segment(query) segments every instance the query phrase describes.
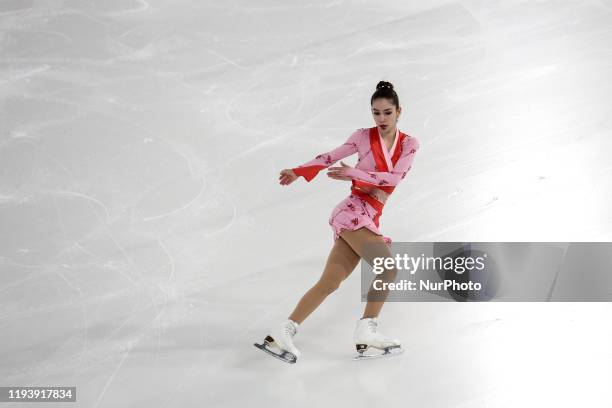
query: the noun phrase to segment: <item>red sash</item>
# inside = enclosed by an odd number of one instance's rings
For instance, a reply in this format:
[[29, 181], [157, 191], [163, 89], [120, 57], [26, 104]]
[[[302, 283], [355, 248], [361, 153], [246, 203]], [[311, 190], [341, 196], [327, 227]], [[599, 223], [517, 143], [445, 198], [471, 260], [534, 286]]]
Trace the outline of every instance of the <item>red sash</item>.
[[[389, 194], [393, 193], [395, 186], [380, 186], [358, 180], [352, 180], [351, 193], [369, 203], [377, 212], [374, 222], [377, 227], [379, 226], [379, 219], [382, 214], [384, 204], [368, 194], [355, 188], [360, 186], [367, 187], [375, 187], [380, 189]], [[369, 130], [370, 145], [376, 166], [375, 171], [382, 172], [390, 172], [382, 149], [387, 147], [381, 143], [377, 127], [374, 127]], [[391, 160], [394, 167], [397, 162], [401, 154], [401, 147], [405, 138], [408, 136], [403, 133], [399, 132], [397, 144]]]

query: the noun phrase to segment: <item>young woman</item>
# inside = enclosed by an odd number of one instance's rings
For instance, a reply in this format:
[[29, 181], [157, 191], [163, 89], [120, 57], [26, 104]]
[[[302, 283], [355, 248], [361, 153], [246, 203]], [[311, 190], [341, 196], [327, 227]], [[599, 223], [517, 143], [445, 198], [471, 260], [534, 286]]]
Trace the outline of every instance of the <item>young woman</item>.
[[[342, 281], [348, 277], [361, 258], [372, 265], [372, 258], [378, 256], [391, 256], [389, 247], [391, 239], [382, 235], [379, 229], [379, 220], [386, 200], [410, 169], [419, 145], [417, 139], [398, 131], [397, 124], [401, 111], [398, 97], [391, 83], [380, 81], [371, 99], [371, 110], [376, 126], [371, 128], [362, 128], [353, 132], [344, 144], [296, 168], [281, 170], [279, 179], [281, 185], [289, 185], [301, 176], [309, 182], [324, 168], [329, 168], [327, 174], [332, 179], [352, 182], [351, 194], [334, 208], [329, 221], [334, 233], [334, 242], [321, 278], [303, 296], [287, 320], [269, 335], [262, 345], [257, 346], [288, 362], [294, 363], [301, 354], [292, 341], [299, 326], [323, 301], [326, 297], [337, 289]], [[377, 319], [386, 298], [384, 294], [374, 299], [369, 296], [362, 318], [358, 321], [354, 334], [355, 345], [359, 354], [371, 347], [384, 350], [401, 347], [399, 340], [391, 340], [377, 331]], [[339, 160], [358, 152], [358, 159], [355, 169], [341, 162], [341, 167], [329, 167]], [[386, 278], [394, 280], [396, 271], [389, 270]]]

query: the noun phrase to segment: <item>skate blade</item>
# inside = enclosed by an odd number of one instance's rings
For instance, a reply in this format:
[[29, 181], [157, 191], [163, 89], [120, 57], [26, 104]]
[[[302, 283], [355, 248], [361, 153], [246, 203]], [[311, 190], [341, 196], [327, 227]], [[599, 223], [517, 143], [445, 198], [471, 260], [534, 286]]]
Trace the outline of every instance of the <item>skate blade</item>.
[[374, 353], [366, 354], [364, 349], [364, 352], [359, 352], [352, 360], [364, 360], [385, 357], [390, 357], [395, 356], [401, 354], [405, 350], [400, 346], [393, 346], [382, 349], [372, 347], [368, 349], [374, 349], [379, 351], [378, 353]]
[[268, 340], [269, 336], [260, 344], [256, 343], [252, 344], [257, 348], [269, 354], [278, 359], [287, 363], [292, 364], [296, 363], [297, 357], [292, 353], [282, 349], [281, 353], [277, 353], [270, 348], [271, 341]]

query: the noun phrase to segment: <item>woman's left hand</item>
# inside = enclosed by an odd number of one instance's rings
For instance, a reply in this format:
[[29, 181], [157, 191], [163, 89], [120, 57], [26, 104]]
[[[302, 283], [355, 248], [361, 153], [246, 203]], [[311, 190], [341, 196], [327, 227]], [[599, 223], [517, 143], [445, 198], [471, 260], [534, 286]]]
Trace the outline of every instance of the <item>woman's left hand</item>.
[[342, 167], [332, 167], [328, 168], [328, 170], [327, 175], [331, 178], [338, 180], [352, 180], [352, 178], [348, 176], [347, 171], [352, 168], [341, 161], [341, 163]]

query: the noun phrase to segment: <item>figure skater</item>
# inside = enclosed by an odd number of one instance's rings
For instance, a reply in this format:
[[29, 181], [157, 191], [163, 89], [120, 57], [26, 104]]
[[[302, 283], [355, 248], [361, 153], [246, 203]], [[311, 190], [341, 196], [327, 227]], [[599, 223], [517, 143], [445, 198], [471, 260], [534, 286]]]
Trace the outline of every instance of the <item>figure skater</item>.
[[[327, 175], [334, 180], [351, 181], [351, 194], [334, 208], [328, 221], [333, 231], [333, 245], [320, 279], [304, 294], [287, 320], [266, 337], [263, 344], [255, 344], [260, 348], [289, 363], [296, 362], [301, 353], [294, 344], [293, 339], [300, 325], [351, 273], [361, 258], [371, 265], [374, 257], [390, 257], [391, 239], [379, 232], [379, 220], [385, 203], [389, 196], [409, 171], [419, 146], [418, 140], [398, 130], [397, 124], [401, 111], [398, 96], [390, 82], [380, 81], [371, 98], [371, 110], [376, 126], [355, 130], [344, 144], [326, 153], [320, 154], [310, 161], [295, 168], [281, 170], [279, 178], [281, 186], [289, 185], [301, 176], [309, 183], [323, 168], [328, 168]], [[400, 341], [389, 338], [377, 331], [377, 319], [389, 291], [378, 291], [375, 297], [370, 289], [362, 317], [357, 323], [354, 333], [354, 342], [359, 355], [371, 348], [384, 351], [387, 355], [391, 349], [401, 349]], [[358, 152], [358, 160], [354, 169], [341, 161], [341, 167], [329, 167], [337, 161]], [[396, 279], [396, 269], [387, 269], [381, 276], [390, 282]]]

